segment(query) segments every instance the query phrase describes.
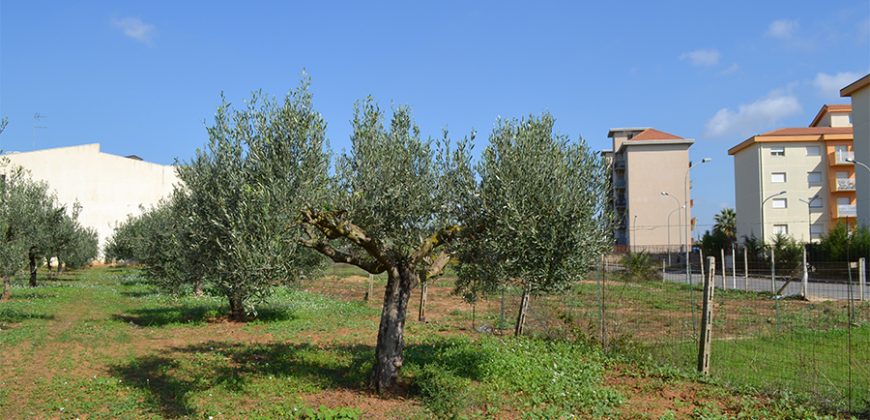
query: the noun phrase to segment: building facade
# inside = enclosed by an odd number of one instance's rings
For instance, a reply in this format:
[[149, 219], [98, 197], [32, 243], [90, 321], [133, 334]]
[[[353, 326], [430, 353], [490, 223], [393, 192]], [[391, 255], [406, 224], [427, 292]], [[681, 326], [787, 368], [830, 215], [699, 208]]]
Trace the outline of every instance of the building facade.
[[160, 200], [169, 196], [178, 182], [175, 167], [146, 162], [135, 156], [125, 157], [100, 152], [99, 144], [84, 145], [49, 149], [3, 155], [13, 167], [20, 167], [28, 171], [33, 179], [45, 181], [61, 203], [69, 207], [77, 202], [81, 205], [80, 224], [97, 230], [101, 251], [114, 229], [130, 215], [139, 215], [143, 209], [155, 206]]
[[[611, 204], [615, 217], [614, 236], [618, 247], [635, 251], [644, 250], [663, 252], [666, 248], [676, 252], [691, 241], [691, 200], [689, 196], [690, 185], [688, 184], [689, 150], [694, 141], [650, 128], [613, 128], [607, 134], [612, 140], [612, 149], [602, 153], [611, 162], [613, 191]], [[684, 206], [688, 202], [688, 212]]]
[[[841, 96], [851, 98], [855, 159], [860, 167], [863, 164], [870, 165], [870, 74], [869, 74], [841, 89]], [[856, 173], [857, 205], [857, 215], [858, 223], [865, 226], [870, 225], [870, 169], [859, 167]]]
[[768, 242], [777, 234], [785, 234], [801, 242], [816, 241], [837, 223], [855, 225], [856, 209], [855, 174], [851, 117], [851, 105], [824, 105], [808, 127], [779, 129], [751, 137], [730, 149], [728, 153], [734, 157], [737, 228], [737, 238], [754, 237]]

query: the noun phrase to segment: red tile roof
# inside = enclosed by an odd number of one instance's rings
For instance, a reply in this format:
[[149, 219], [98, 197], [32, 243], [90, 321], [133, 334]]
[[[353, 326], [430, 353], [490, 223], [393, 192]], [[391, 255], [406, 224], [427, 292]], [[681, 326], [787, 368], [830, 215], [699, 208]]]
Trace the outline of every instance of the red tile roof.
[[762, 136], [787, 136], [810, 135], [837, 134], [853, 134], [853, 127], [802, 127], [800, 128], [785, 128], [774, 130], [759, 135]]
[[671, 140], [682, 139], [684, 138], [675, 135], [651, 128], [649, 128], [644, 130], [640, 133], [631, 138], [631, 140]]

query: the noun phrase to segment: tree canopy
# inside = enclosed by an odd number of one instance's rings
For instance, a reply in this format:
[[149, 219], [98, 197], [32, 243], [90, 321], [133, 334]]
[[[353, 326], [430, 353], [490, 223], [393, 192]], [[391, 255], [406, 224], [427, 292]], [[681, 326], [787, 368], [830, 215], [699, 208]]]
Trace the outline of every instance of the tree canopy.
[[[471, 152], [475, 134], [453, 140], [445, 130], [438, 139], [423, 137], [408, 108], [401, 105], [387, 114], [370, 97], [355, 104], [350, 149], [332, 160], [325, 135], [325, 121], [314, 109], [306, 80], [280, 103], [257, 92], [243, 109], [234, 109], [225, 99], [218, 109], [207, 146], [178, 168], [182, 183], [171, 200], [120, 227], [106, 254], [143, 261], [150, 276], [172, 287], [198, 282], [228, 298], [231, 319], [244, 320], [275, 285], [287, 283], [316, 269], [325, 257], [332, 261], [355, 265], [370, 273], [387, 275], [371, 382], [379, 393], [393, 387], [403, 362], [404, 328], [411, 291], [427, 279], [439, 275], [452, 260], [458, 265], [457, 292], [472, 298], [507, 284], [521, 284], [525, 295], [558, 292], [592, 268], [610, 244], [610, 215], [606, 207], [609, 176], [605, 162], [581, 140], [576, 143], [555, 133], [552, 115], [499, 121], [478, 164], [473, 166]], [[523, 310], [518, 323], [521, 334]]]

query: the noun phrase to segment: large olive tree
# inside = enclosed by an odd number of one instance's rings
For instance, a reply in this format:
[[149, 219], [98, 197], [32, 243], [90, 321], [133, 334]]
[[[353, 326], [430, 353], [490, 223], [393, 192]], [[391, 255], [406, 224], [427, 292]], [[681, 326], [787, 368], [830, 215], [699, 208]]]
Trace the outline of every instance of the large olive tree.
[[420, 282], [421, 272], [433, 277], [443, 268], [446, 260], [438, 255], [460, 233], [459, 216], [464, 209], [458, 208], [456, 196], [474, 187], [464, 141], [457, 150], [449, 151], [446, 134], [436, 151], [432, 141], [422, 139], [418, 128], [412, 121], [408, 109], [403, 107], [394, 111], [389, 128], [384, 126], [384, 113], [369, 99], [357, 105], [354, 116], [351, 151], [338, 159], [335, 188], [332, 198], [326, 205], [306, 208], [302, 213], [306, 237], [301, 243], [320, 252], [335, 261], [355, 265], [373, 274], [387, 273], [387, 281], [376, 347], [376, 361], [370, 381], [379, 393], [393, 387], [403, 362], [404, 326], [411, 292]]
[[469, 205], [477, 210], [468, 213], [464, 224], [469, 236], [460, 246], [457, 289], [460, 293], [471, 296], [496, 290], [508, 283], [518, 285], [523, 292], [516, 325], [516, 335], [522, 335], [531, 294], [561, 292], [590, 270], [611, 245], [610, 216], [607, 210], [608, 173], [606, 164], [600, 156], [582, 141], [570, 142], [567, 137], [554, 134], [554, 118], [546, 114], [540, 117], [531, 116], [521, 120], [501, 120], [494, 129], [478, 166], [480, 192]]

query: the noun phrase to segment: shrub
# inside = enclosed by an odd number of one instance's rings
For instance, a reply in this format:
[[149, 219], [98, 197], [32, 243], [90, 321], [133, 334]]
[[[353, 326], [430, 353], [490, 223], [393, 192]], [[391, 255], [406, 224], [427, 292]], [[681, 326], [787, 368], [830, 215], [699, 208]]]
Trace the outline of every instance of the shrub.
[[631, 252], [622, 257], [621, 262], [625, 269], [623, 275], [626, 281], [639, 281], [650, 280], [656, 278], [658, 272], [654, 261], [650, 254], [645, 251], [639, 252]]
[[450, 418], [457, 417], [466, 406], [467, 393], [470, 386], [470, 380], [458, 376], [451, 371], [435, 364], [427, 364], [420, 372], [414, 380], [414, 387], [417, 393], [423, 397], [426, 407], [439, 417]]

